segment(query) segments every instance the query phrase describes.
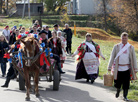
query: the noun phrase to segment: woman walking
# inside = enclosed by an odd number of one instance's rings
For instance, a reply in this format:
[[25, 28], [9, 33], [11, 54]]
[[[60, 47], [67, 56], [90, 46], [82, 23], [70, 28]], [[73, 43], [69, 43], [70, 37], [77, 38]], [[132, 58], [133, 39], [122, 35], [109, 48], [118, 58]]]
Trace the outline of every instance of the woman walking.
[[62, 67], [66, 57], [66, 39], [62, 36], [62, 32], [60, 30], [59, 32], [58, 30], [57, 35], [60, 39], [61, 40], [62, 52], [62, 56], [60, 58], [62, 65]]
[[0, 61], [2, 74], [2, 77], [4, 77], [6, 73], [6, 67], [7, 59], [5, 58], [3, 58], [5, 53], [6, 52], [4, 51], [9, 49], [9, 46], [5, 37], [3, 34], [0, 34]]
[[86, 36], [86, 40], [80, 44], [80, 45], [77, 50], [76, 50], [72, 56], [73, 57], [78, 54], [79, 56], [80, 57], [76, 60], [80, 60], [77, 65], [77, 66], [76, 79], [75, 77], [76, 81], [78, 79], [84, 78], [87, 79], [86, 82], [89, 82], [90, 79], [92, 84], [98, 76], [99, 70], [99, 56], [101, 56], [105, 61], [105, 59], [101, 52], [100, 47], [99, 45], [92, 41], [92, 37], [90, 33], [87, 33]]

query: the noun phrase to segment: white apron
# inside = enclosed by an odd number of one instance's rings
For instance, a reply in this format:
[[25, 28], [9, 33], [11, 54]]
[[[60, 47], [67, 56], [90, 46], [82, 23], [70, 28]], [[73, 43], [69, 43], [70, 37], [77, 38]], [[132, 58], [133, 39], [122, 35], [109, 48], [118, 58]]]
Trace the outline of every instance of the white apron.
[[99, 61], [97, 57], [95, 56], [94, 52], [97, 52], [96, 51], [94, 45], [91, 44], [86, 42], [86, 44], [93, 52], [86, 52], [83, 59], [84, 64], [86, 72], [88, 73], [86, 74], [97, 74], [99, 65]]

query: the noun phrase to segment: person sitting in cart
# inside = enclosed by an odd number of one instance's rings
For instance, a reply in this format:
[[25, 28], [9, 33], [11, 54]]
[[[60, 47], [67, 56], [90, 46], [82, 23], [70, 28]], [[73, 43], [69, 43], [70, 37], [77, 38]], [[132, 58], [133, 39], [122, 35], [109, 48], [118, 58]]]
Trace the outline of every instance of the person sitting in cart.
[[[48, 44], [48, 39], [46, 38], [47, 32], [46, 33], [43, 29], [39, 34], [42, 39], [42, 43], [45, 43], [45, 48], [46, 48], [50, 47], [51, 49], [51, 45]], [[53, 54], [52, 58], [56, 60], [56, 64], [58, 69], [61, 74], [62, 74], [66, 73], [62, 71], [61, 67], [60, 58], [57, 54]], [[46, 65], [43, 66], [46, 67]]]

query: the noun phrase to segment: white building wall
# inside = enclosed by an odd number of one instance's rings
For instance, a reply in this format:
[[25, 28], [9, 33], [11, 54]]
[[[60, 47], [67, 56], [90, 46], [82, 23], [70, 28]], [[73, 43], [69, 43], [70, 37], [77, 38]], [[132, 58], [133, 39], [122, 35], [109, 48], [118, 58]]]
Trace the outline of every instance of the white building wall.
[[[73, 11], [73, 15], [74, 13], [75, 15], [75, 9], [77, 14], [95, 14], [97, 12], [98, 6], [98, 0], [74, 0], [69, 1], [73, 3], [73, 6], [75, 1], [76, 1], [76, 10], [75, 8], [75, 6], [72, 7]], [[69, 8], [69, 7], [68, 6], [68, 8]]]
[[78, 4], [77, 7], [78, 5], [78, 12], [76, 13], [81, 14], [95, 14], [97, 12], [97, 8], [98, 4], [97, 4], [96, 0], [77, 0]]

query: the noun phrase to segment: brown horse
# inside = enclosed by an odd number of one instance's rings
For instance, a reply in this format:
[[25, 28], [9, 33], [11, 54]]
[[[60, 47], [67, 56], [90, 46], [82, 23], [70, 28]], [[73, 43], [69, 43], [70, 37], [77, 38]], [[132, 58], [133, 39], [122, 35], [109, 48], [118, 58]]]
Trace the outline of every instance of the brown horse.
[[21, 39], [22, 56], [23, 62], [23, 67], [25, 79], [26, 89], [27, 87], [26, 96], [26, 101], [29, 101], [30, 99], [30, 95], [29, 91], [31, 86], [30, 82], [30, 78], [32, 78], [29, 76], [33, 74], [34, 80], [35, 89], [35, 93], [36, 97], [39, 97], [38, 83], [39, 79], [39, 75], [40, 61], [40, 57], [41, 51], [39, 50], [39, 46], [38, 42], [35, 38], [31, 37], [28, 37], [24, 39]]

